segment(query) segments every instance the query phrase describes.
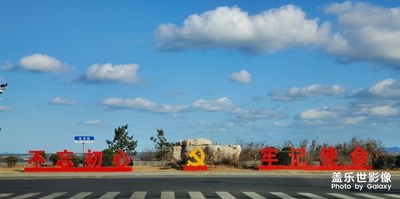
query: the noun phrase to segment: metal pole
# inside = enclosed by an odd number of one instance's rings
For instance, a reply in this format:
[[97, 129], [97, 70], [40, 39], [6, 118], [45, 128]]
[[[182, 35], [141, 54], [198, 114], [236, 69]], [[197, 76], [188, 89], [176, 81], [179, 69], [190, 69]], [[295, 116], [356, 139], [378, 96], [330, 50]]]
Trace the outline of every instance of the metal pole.
[[82, 162], [84, 168], [85, 166], [85, 155], [84, 150], [85, 152], [84, 148], [85, 144], [83, 141], [82, 145], [83, 143], [83, 149], [82, 158], [83, 156]]

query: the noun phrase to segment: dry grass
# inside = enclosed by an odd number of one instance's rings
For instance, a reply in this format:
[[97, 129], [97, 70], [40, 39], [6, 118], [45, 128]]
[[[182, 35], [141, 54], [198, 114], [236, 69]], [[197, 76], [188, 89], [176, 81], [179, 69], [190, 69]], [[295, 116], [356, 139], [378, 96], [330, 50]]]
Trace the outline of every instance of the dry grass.
[[170, 167], [164, 166], [135, 166], [133, 167], [134, 171], [141, 172], [167, 172], [176, 171], [176, 169]]
[[2, 168], [0, 168], [0, 174], [8, 174], [19, 173], [23, 172], [24, 168], [24, 166], [15, 166], [17, 167], [10, 168], [6, 167]]

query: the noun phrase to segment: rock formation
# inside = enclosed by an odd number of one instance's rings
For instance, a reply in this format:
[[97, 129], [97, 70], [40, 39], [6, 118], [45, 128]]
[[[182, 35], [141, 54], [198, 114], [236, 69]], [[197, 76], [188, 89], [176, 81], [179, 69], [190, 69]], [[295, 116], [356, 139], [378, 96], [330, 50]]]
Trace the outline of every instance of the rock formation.
[[238, 161], [241, 150], [241, 145], [216, 145], [212, 144], [211, 140], [203, 138], [199, 138], [197, 139], [192, 139], [182, 140], [179, 142], [177, 142], [173, 148], [172, 160], [175, 162], [181, 162], [186, 163], [188, 156], [191, 151], [197, 147], [202, 148], [206, 154], [206, 159], [208, 164], [212, 164], [219, 163], [223, 161], [233, 161], [231, 162]]

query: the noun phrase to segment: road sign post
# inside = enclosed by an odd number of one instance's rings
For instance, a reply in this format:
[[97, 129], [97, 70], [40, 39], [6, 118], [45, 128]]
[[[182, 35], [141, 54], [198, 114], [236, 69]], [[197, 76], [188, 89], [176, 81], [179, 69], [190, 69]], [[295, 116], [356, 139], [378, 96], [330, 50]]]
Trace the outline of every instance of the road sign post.
[[83, 166], [85, 166], [85, 143], [94, 143], [94, 136], [75, 136], [74, 139], [75, 143], [82, 143], [83, 150], [82, 154], [83, 158]]

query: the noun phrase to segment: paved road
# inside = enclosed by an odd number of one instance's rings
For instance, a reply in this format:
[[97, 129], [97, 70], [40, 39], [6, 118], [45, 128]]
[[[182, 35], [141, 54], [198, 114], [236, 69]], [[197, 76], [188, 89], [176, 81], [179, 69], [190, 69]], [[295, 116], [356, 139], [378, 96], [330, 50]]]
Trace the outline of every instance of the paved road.
[[331, 178], [297, 177], [192, 177], [147, 177], [143, 178], [108, 178], [54, 179], [4, 179], [0, 180], [0, 198], [13, 198], [17, 199], [28, 198], [99, 198], [103, 199], [110, 198], [130, 198], [134, 199], [153, 198], [169, 199], [180, 198], [190, 198], [194, 199], [215, 198], [227, 199], [242, 198], [253, 198], [257, 199], [270, 198], [370, 198], [400, 198], [400, 184], [399, 179], [393, 179], [392, 186], [390, 191], [381, 191], [363, 189], [363, 191], [349, 190], [331, 190]]

